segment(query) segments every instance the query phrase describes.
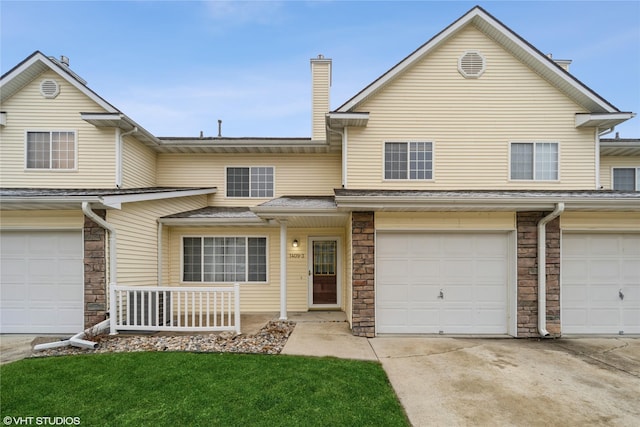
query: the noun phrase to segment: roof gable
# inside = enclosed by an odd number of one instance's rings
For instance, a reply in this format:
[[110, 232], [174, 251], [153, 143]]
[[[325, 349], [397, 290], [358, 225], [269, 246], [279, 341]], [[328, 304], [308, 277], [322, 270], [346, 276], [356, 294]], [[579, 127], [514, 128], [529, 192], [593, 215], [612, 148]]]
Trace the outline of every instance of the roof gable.
[[533, 46], [480, 7], [476, 6], [460, 18], [417, 49], [334, 111], [342, 113], [355, 111], [364, 101], [378, 93], [382, 88], [402, 75], [415, 64], [444, 43], [457, 35], [460, 31], [468, 26], [472, 25], [507, 51], [579, 105], [591, 112], [606, 113], [620, 112], [618, 109], [570, 74]]

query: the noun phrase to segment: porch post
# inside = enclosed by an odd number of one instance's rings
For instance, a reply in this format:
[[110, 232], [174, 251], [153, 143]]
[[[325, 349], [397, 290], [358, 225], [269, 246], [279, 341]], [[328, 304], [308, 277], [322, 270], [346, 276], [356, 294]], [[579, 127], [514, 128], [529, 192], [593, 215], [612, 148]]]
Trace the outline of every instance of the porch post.
[[287, 262], [286, 258], [287, 250], [287, 220], [280, 220], [280, 292], [280, 320], [287, 320]]

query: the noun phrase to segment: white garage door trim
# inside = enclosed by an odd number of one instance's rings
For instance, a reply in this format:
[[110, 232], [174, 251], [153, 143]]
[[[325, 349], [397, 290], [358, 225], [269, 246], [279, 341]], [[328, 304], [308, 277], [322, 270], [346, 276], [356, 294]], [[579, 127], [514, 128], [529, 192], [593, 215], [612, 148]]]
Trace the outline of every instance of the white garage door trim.
[[565, 231], [562, 236], [562, 247], [561, 320], [563, 334], [640, 334], [640, 232], [619, 232]]
[[376, 333], [433, 333], [450, 334], [515, 335], [516, 330], [513, 309], [515, 305], [515, 233], [495, 231], [466, 231], [462, 232], [420, 231], [405, 232], [395, 231], [377, 231], [376, 239]]
[[0, 332], [5, 333], [74, 333], [82, 330], [84, 323], [84, 275], [82, 230], [2, 230], [0, 234], [0, 287]]

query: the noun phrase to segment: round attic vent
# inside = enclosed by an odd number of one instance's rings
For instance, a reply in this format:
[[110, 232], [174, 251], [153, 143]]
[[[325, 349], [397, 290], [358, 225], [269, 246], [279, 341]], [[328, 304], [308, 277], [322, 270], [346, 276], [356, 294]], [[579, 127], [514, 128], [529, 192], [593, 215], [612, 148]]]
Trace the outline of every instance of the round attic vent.
[[481, 76], [485, 70], [486, 65], [485, 58], [477, 51], [467, 51], [459, 58], [458, 65], [458, 69], [461, 74], [466, 78], [477, 78]]
[[58, 83], [52, 79], [46, 79], [41, 82], [40, 87], [40, 91], [44, 98], [53, 98], [57, 97], [60, 91]]

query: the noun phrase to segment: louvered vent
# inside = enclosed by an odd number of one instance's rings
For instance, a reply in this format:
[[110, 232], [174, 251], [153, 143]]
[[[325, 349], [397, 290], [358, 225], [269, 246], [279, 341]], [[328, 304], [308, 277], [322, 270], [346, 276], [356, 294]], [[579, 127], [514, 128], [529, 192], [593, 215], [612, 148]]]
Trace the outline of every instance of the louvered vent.
[[475, 51], [466, 51], [460, 58], [458, 62], [458, 67], [459, 71], [464, 77], [469, 78], [477, 78], [481, 76], [485, 70], [486, 63], [484, 58], [479, 52]]
[[41, 82], [40, 87], [41, 94], [46, 98], [53, 98], [57, 97], [60, 91], [58, 83], [52, 79], [46, 79]]

